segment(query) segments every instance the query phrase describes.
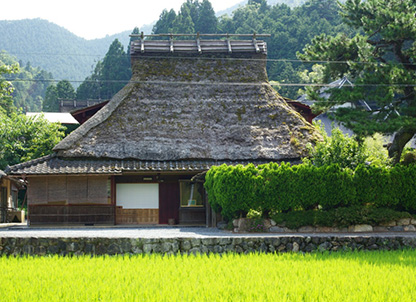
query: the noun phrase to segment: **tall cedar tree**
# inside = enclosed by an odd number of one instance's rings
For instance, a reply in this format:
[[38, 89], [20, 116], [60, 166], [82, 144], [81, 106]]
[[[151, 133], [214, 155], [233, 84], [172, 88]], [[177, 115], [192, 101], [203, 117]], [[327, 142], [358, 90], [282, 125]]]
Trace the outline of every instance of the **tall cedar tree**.
[[116, 38], [110, 46], [108, 51], [103, 60], [98, 62], [92, 75], [86, 78], [82, 84], [77, 88], [77, 99], [82, 100], [90, 99], [94, 100], [109, 99], [128, 83], [131, 77], [130, 57], [126, 53], [122, 44]]
[[68, 80], [62, 80], [57, 83], [56, 87], [53, 83], [46, 90], [45, 100], [43, 103], [43, 108], [42, 108], [44, 112], [59, 112], [60, 106], [60, 100], [73, 100], [76, 95], [74, 88]]
[[388, 146], [389, 155], [395, 163], [399, 162], [401, 154], [405, 145], [416, 134], [416, 61], [416, 33], [415, 0], [373, 0], [369, 1], [353, 0], [347, 0], [344, 4], [340, 4], [342, 11], [342, 15], [347, 24], [360, 32], [351, 38], [341, 34], [334, 36], [321, 35], [314, 38], [311, 44], [305, 47], [302, 54], [298, 54], [299, 58], [306, 60], [337, 61], [339, 63], [330, 63], [325, 65], [322, 74], [317, 74], [316, 82], [326, 83], [347, 75], [354, 82], [354, 86], [341, 89], [332, 89], [329, 99], [320, 98], [317, 89], [308, 89], [309, 98], [317, 100], [317, 110], [325, 110], [333, 106], [351, 102], [357, 104], [360, 100], [364, 100], [371, 105], [371, 109], [358, 106], [351, 108], [340, 107], [335, 112], [335, 118], [360, 136], [367, 136], [378, 132], [388, 134], [395, 133], [392, 144]]
[[130, 65], [129, 58], [125, 52], [122, 44], [121, 44], [117, 38], [110, 46], [108, 51], [106, 55], [103, 60], [102, 68], [101, 73], [102, 75], [101, 80], [103, 84], [101, 88], [101, 97], [110, 98], [115, 94], [122, 88], [127, 84], [131, 77], [131, 70]]

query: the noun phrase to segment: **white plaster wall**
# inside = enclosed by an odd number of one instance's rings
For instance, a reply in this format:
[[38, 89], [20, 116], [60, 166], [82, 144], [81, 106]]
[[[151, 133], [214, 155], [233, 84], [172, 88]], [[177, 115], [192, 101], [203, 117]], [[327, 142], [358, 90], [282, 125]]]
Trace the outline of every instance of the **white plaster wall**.
[[116, 205], [121, 206], [125, 209], [159, 209], [159, 191], [158, 184], [116, 184]]

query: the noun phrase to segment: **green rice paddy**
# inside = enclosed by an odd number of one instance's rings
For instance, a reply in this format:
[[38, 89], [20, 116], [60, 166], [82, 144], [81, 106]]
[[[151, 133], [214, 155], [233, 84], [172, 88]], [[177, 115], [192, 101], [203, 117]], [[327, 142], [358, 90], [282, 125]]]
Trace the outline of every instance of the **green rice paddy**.
[[416, 296], [416, 251], [406, 251], [333, 253], [293, 254], [205, 255], [175, 256], [147, 255], [143, 256], [65, 257], [54, 256], [46, 257], [0, 257], [0, 301], [326, 301], [413, 301]]

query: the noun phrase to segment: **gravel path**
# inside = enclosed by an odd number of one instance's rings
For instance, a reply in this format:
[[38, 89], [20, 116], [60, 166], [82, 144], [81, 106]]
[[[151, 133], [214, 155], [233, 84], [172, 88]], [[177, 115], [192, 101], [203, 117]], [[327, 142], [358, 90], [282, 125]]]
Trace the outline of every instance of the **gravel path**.
[[199, 238], [222, 237], [287, 237], [300, 236], [329, 237], [333, 236], [340, 237], [355, 237], [362, 236], [385, 237], [416, 237], [416, 232], [400, 232], [378, 233], [268, 233], [260, 234], [254, 233], [242, 234], [238, 234], [213, 228], [197, 227], [103, 227], [80, 227], [58, 228], [47, 228], [29, 227], [22, 225], [3, 225], [0, 229], [0, 238], [14, 238], [12, 237], [27, 238], [33, 237], [42, 238], [74, 238], [79, 237], [98, 238]]

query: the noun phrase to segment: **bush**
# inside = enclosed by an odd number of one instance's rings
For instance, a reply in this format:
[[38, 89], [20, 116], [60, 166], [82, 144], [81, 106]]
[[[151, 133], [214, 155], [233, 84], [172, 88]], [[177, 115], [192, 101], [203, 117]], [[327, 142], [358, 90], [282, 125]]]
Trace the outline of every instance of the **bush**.
[[403, 218], [412, 218], [412, 215], [407, 212], [396, 211], [388, 208], [377, 208], [357, 206], [351, 207], [342, 207], [326, 211], [319, 210], [311, 211], [297, 211], [286, 213], [279, 213], [272, 215], [272, 219], [278, 224], [284, 225], [290, 229], [297, 229], [303, 226], [338, 227], [347, 227], [352, 225], [361, 224], [379, 225], [379, 224]]
[[252, 163], [244, 167], [243, 165], [229, 166], [225, 165], [217, 167], [213, 167], [207, 172], [205, 186], [208, 193], [210, 203], [214, 210], [221, 213], [225, 220], [229, 220], [241, 216], [245, 216], [250, 209], [256, 209], [258, 206], [258, 197], [260, 193], [257, 188], [257, 183], [261, 183], [258, 176], [258, 171]]
[[331, 131], [331, 136], [328, 136], [325, 131], [323, 125], [316, 124], [317, 128], [320, 132], [323, 138], [323, 141], [317, 143], [314, 148], [310, 148], [311, 155], [309, 159], [305, 159], [306, 162], [309, 162], [318, 167], [329, 165], [336, 164], [343, 168], [354, 168], [361, 163], [365, 163], [368, 157], [366, 150], [363, 144], [360, 145], [355, 138], [343, 133], [339, 128], [333, 128]]
[[416, 165], [403, 166], [399, 165], [390, 168], [365, 165], [360, 165], [354, 170], [334, 164], [318, 167], [308, 164], [297, 165], [270, 163], [256, 168], [253, 164], [246, 166], [226, 166], [214, 167], [207, 173], [205, 187], [208, 193], [209, 201], [215, 211], [220, 212], [226, 220], [246, 216], [251, 209], [263, 214], [263, 217], [269, 217], [271, 213], [283, 213], [321, 209], [327, 211], [338, 208], [353, 207], [359, 207], [390, 208], [394, 210], [405, 211], [416, 213]]
[[407, 165], [414, 164], [416, 163], [416, 151], [414, 150], [412, 151], [410, 151], [404, 152], [403, 158], [401, 162], [403, 165]]

